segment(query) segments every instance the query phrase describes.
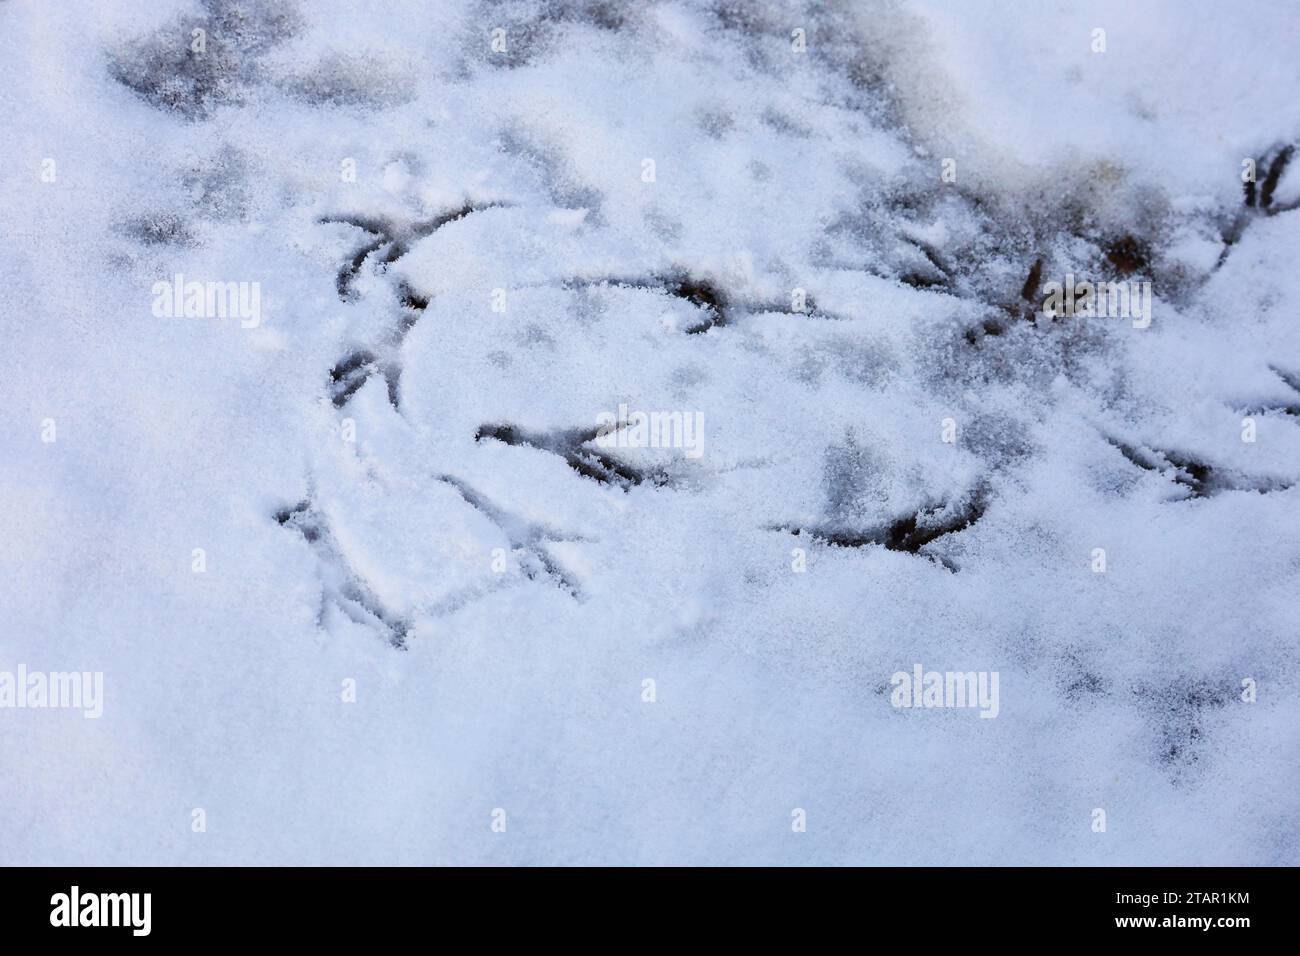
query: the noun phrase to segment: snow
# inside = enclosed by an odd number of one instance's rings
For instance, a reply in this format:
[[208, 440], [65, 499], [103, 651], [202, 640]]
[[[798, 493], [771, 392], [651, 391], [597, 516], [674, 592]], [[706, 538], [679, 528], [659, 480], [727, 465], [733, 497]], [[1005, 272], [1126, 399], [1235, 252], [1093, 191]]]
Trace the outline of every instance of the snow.
[[[275, 5], [243, 0], [50, 4], [0, 3], [6, 221], [0, 270], [8, 370], [0, 379], [0, 671], [103, 671], [103, 715], [0, 707], [0, 862], [15, 864], [1297, 864], [1297, 843], [1300, 335], [1292, 314], [1300, 249], [1294, 166], [1278, 176], [1269, 207], [1243, 204], [1242, 160], [1267, 170], [1298, 129], [1293, 9], [1260, 3], [1248, 19], [1210, 4], [810, 4], [512, 2]], [[1027, 320], [1021, 291], [1038, 260], [1042, 281], [1109, 280], [1131, 258], [1122, 280], [1154, 282], [1154, 319]], [[1000, 673], [999, 714], [890, 707], [890, 674], [924, 668]], [[178, 273], [200, 281], [260, 283], [261, 322], [154, 316], [150, 288]], [[587, 439], [619, 407], [702, 415], [702, 456], [671, 448], [599, 448]], [[207, 29], [208, 60], [188, 55], [194, 27]]]

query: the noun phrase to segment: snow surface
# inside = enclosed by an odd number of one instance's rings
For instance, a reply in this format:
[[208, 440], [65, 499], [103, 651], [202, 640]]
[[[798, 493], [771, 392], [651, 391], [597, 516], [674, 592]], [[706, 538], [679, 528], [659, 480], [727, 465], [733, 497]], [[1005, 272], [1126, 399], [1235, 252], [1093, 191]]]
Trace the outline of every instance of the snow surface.
[[[10, 353], [0, 391], [0, 670], [103, 671], [105, 713], [0, 708], [0, 863], [1300, 864], [1300, 519], [1300, 261], [1299, 164], [1277, 177], [1270, 206], [1243, 203], [1242, 160], [1266, 172], [1300, 132], [1295, 8], [1287, 4], [1053, 3], [415, 2], [41, 2], [0, 3], [5, 223], [0, 320]], [[1069, 274], [1155, 283], [1151, 328], [1099, 317], [1034, 323], [1021, 292], [1038, 260], [1043, 282]], [[891, 707], [890, 675], [915, 665], [1001, 674], [1000, 715]], [[151, 286], [174, 276], [261, 284], [261, 322], [154, 316]], [[590, 430], [617, 407], [703, 413], [703, 451], [595, 448]], [[953, 529], [909, 550], [887, 532], [911, 517]]]

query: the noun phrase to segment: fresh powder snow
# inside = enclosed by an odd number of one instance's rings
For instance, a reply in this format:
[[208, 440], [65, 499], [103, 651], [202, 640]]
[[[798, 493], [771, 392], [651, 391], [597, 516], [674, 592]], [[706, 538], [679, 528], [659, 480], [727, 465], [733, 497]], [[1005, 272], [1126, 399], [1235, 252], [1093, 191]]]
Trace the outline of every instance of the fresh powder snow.
[[1300, 864], [1300, 191], [1299, 13], [1288, 3], [1089, 3], [349, 0], [297, 4], [256, 0], [0, 2], [2, 216], [0, 421], [0, 864]]

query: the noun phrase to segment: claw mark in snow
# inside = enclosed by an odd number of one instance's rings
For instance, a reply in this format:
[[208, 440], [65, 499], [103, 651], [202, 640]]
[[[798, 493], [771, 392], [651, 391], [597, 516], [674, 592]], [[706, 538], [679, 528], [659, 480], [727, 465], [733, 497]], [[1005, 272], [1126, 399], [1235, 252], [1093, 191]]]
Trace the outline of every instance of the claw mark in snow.
[[496, 505], [461, 479], [444, 473], [434, 479], [452, 486], [466, 502], [479, 511], [500, 528], [514, 551], [522, 554], [520, 564], [529, 579], [535, 579], [540, 572], [551, 578], [575, 598], [580, 596], [579, 584], [548, 552], [546, 545], [552, 542], [580, 542], [589, 540], [581, 536], [567, 535], [540, 523], [528, 521]]
[[[320, 223], [344, 223], [371, 234], [374, 238], [363, 245], [343, 264], [336, 278], [336, 286], [340, 299], [347, 302], [355, 296], [354, 283], [365, 263], [373, 257], [383, 269], [405, 255], [416, 241], [477, 211], [507, 205], [502, 203], [467, 203], [462, 206], [424, 221], [400, 222], [384, 217], [347, 216], [322, 217]], [[381, 361], [370, 350], [361, 350], [341, 360], [331, 371], [330, 395], [336, 408], [341, 408], [372, 374], [382, 374], [386, 382], [389, 400], [395, 409], [400, 409], [400, 390], [401, 366], [397, 356], [403, 340], [431, 300], [416, 292], [407, 282], [397, 282], [396, 292], [401, 311], [397, 322], [386, 342], [374, 344], [374, 348], [383, 352], [385, 357]]]
[[322, 563], [322, 615], [318, 617], [318, 624], [323, 624], [324, 603], [332, 602], [354, 622], [377, 628], [394, 648], [404, 649], [411, 626], [409, 622], [388, 610], [361, 575], [354, 570], [330, 531], [326, 518], [310, 501], [305, 500], [293, 506], [280, 509], [273, 516], [280, 525], [297, 531], [316, 552]]
[[837, 547], [857, 548], [871, 545], [883, 547], [887, 550], [909, 553], [928, 558], [952, 571], [960, 569], [942, 556], [921, 550], [940, 537], [968, 529], [985, 515], [988, 504], [988, 492], [981, 488], [974, 491], [962, 502], [931, 509], [922, 509], [910, 515], [903, 516], [884, 526], [865, 531], [825, 526], [804, 527], [785, 525], [772, 526], [769, 530], [783, 531], [798, 536], [807, 535], [814, 540]]
[[599, 427], [556, 430], [549, 432], [531, 432], [509, 424], [480, 426], [475, 440], [493, 439], [514, 446], [528, 446], [561, 456], [570, 467], [579, 474], [604, 484], [612, 485], [625, 489], [646, 482], [657, 485], [667, 484], [667, 476], [657, 471], [641, 469], [587, 447], [599, 435]]
[[1156, 450], [1128, 444], [1117, 439], [1107, 438], [1108, 442], [1114, 447], [1131, 463], [1144, 470], [1160, 473], [1186, 490], [1188, 499], [1208, 497], [1226, 491], [1252, 491], [1263, 493], [1285, 490], [1294, 484], [1274, 479], [1245, 476], [1195, 459], [1185, 453]]
[[391, 218], [343, 215], [322, 217], [317, 221], [322, 224], [336, 223], [349, 225], [368, 233], [375, 238], [362, 245], [340, 269], [336, 281], [336, 285], [340, 299], [347, 301], [354, 296], [353, 284], [364, 263], [375, 253], [379, 253], [378, 264], [385, 268], [405, 255], [414, 243], [430, 235], [444, 226], [462, 219], [475, 212], [507, 205], [503, 203], [489, 202], [485, 203], [467, 203], [458, 208], [423, 221], [398, 221]]

